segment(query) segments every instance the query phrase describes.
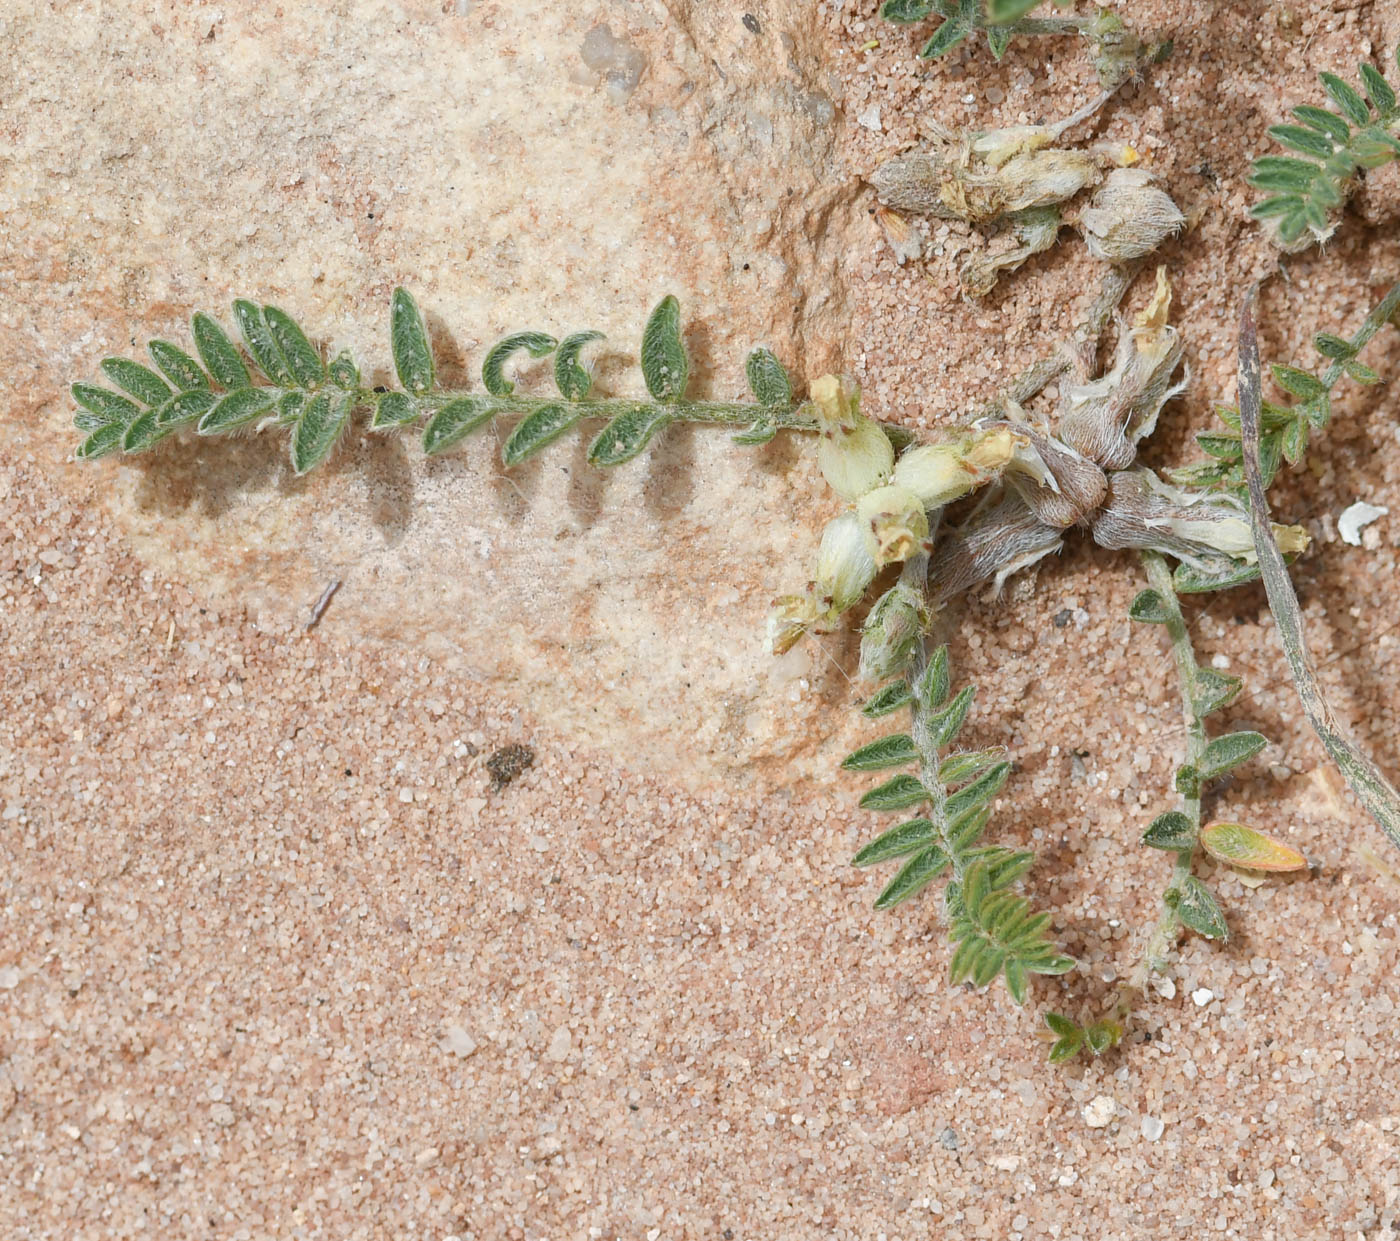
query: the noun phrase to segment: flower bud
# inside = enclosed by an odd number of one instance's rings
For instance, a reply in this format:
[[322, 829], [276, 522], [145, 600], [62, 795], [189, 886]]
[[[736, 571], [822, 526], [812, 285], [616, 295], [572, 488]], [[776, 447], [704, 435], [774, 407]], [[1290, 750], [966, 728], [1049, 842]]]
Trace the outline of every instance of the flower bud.
[[844, 498], [853, 500], [888, 481], [893, 465], [894, 453], [888, 438], [881, 428], [859, 412], [859, 388], [847, 378], [826, 374], [810, 384], [811, 407], [819, 426], [818, 462], [826, 482]]
[[832, 619], [855, 605], [863, 596], [879, 570], [873, 554], [874, 544], [864, 523], [852, 512], [847, 512], [827, 523], [820, 545], [813, 589], [827, 619]]
[[890, 484], [868, 493], [857, 502], [856, 515], [862, 527], [869, 531], [873, 541], [875, 563], [880, 567], [907, 559], [921, 549], [929, 536], [929, 525], [924, 506], [918, 496], [903, 487]]
[[916, 648], [917, 642], [928, 626], [928, 617], [920, 593], [910, 585], [900, 581], [876, 601], [867, 618], [862, 635], [860, 658], [860, 674], [864, 679], [879, 681], [900, 674], [906, 667]]
[[1168, 194], [1155, 186], [1153, 177], [1142, 169], [1120, 168], [1110, 173], [1085, 210], [1080, 213], [1078, 224], [1088, 248], [1095, 256], [1113, 263], [1123, 263], [1145, 256], [1185, 225], [1185, 218]]
[[976, 487], [996, 477], [1012, 459], [1016, 450], [1016, 438], [1007, 427], [999, 427], [990, 431], [978, 433], [960, 440], [911, 448], [900, 457], [894, 468], [893, 483], [916, 496], [926, 510], [944, 506], [967, 494]]

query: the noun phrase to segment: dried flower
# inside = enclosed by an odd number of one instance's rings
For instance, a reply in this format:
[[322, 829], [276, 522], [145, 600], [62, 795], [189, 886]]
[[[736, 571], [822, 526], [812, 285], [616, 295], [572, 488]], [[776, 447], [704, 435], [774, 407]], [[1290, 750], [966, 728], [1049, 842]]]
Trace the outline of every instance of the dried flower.
[[[1167, 484], [1148, 469], [1118, 472], [1111, 476], [1109, 501], [1093, 521], [1094, 542], [1109, 549], [1148, 548], [1169, 554], [1202, 569], [1221, 555], [1252, 565], [1257, 559], [1248, 509], [1235, 495], [1221, 492], [1195, 492]], [[1272, 529], [1282, 551], [1289, 554], [1305, 551], [1310, 539], [1303, 527], [1273, 524]]]
[[999, 252], [975, 254], [964, 263], [959, 273], [959, 279], [965, 291], [972, 296], [984, 296], [993, 290], [1002, 272], [1016, 270], [1029, 258], [1050, 248], [1056, 241], [1064, 219], [1057, 207], [1042, 207], [1027, 210], [1010, 217], [1018, 244], [1010, 249]]
[[991, 507], [981, 509], [957, 529], [941, 534], [930, 563], [929, 579], [936, 606], [940, 608], [953, 598], [990, 577], [998, 591], [1008, 576], [1061, 548], [1063, 531], [1040, 521], [1020, 497], [1012, 493]]
[[1108, 480], [1100, 468], [1077, 452], [1035, 428], [1020, 424], [1017, 429], [1022, 439], [1005, 477], [1040, 521], [1058, 528], [1067, 528], [1089, 517], [1100, 506], [1108, 491]]
[[1180, 362], [1182, 350], [1176, 330], [1167, 323], [1171, 292], [1164, 268], [1158, 268], [1156, 292], [1148, 307], [1135, 319], [1133, 328], [1121, 332], [1114, 364], [1109, 372], [1097, 380], [1067, 387], [1062, 395], [1056, 430], [1059, 439], [1106, 470], [1125, 470], [1136, 458], [1137, 444], [1154, 430], [1162, 406], [1185, 386], [1185, 381], [1173, 385], [1172, 379]]
[[929, 524], [923, 503], [916, 494], [898, 485], [888, 485], [867, 493], [857, 502], [856, 515], [860, 523], [870, 533], [876, 564], [881, 567], [907, 559], [923, 546], [929, 535]]
[[862, 635], [860, 661], [860, 675], [869, 680], [881, 681], [901, 673], [912, 655], [919, 637], [927, 630], [928, 617], [920, 593], [908, 584], [899, 582], [876, 601], [867, 618]]
[[1157, 187], [1151, 174], [1137, 168], [1121, 168], [1113, 171], [1094, 195], [1089, 206], [1080, 213], [1078, 226], [1092, 255], [1114, 263], [1124, 263], [1151, 253], [1169, 236], [1179, 231], [1185, 225], [1185, 218], [1169, 195]]
[[818, 449], [819, 466], [826, 481], [842, 497], [853, 500], [888, 481], [894, 462], [893, 448], [881, 428], [859, 412], [859, 387], [849, 378], [826, 374], [810, 384], [812, 408], [821, 432]]

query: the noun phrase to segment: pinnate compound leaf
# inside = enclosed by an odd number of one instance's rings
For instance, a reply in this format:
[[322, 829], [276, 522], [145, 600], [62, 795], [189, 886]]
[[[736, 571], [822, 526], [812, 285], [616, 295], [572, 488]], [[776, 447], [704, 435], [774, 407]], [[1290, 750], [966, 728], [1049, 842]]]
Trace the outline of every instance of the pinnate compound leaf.
[[317, 351], [298, 324], [285, 312], [274, 306], [263, 306], [263, 318], [268, 330], [288, 365], [295, 382], [302, 388], [315, 388], [324, 383], [327, 377], [326, 367]]
[[556, 440], [579, 421], [582, 412], [575, 404], [555, 403], [536, 409], [519, 422], [502, 447], [502, 460], [507, 467], [517, 465]]
[[949, 703], [929, 718], [928, 725], [931, 737], [935, 745], [941, 748], [951, 743], [963, 727], [970, 709], [975, 693], [975, 686], [967, 686]]
[[404, 393], [391, 391], [379, 395], [370, 425], [372, 431], [394, 429], [415, 421], [420, 415], [420, 410], [411, 397]]
[[142, 403], [148, 406], [159, 406], [172, 396], [171, 388], [161, 377], [147, 367], [125, 358], [114, 358], [102, 359], [99, 367], [111, 381]]
[[842, 769], [854, 771], [878, 771], [918, 761], [919, 754], [912, 738], [906, 734], [897, 734], [885, 737], [861, 747], [846, 757], [841, 764]]
[[644, 328], [640, 353], [640, 363], [647, 389], [655, 400], [668, 403], [678, 401], [684, 396], [689, 374], [689, 362], [680, 332], [680, 310], [678, 300], [672, 295], [667, 295], [654, 307]]
[[295, 386], [296, 380], [289, 363], [269, 326], [260, 307], [245, 299], [239, 299], [233, 304], [234, 313], [245, 347], [266, 376], [275, 384], [285, 387]]
[[879, 10], [879, 16], [884, 20], [905, 24], [911, 24], [924, 20], [933, 12], [933, 0], [884, 0]]
[[587, 455], [590, 463], [596, 466], [609, 467], [625, 463], [640, 454], [657, 432], [671, 420], [672, 416], [665, 408], [648, 405], [639, 405], [621, 413], [610, 422], [590, 444]]
[[861, 708], [862, 714], [869, 718], [877, 718], [890, 714], [912, 702], [913, 696], [909, 685], [904, 680], [897, 680], [883, 687], [869, 698]]
[[884, 833], [862, 848], [852, 860], [852, 866], [863, 867], [906, 856], [935, 842], [937, 837], [935, 825], [927, 818], [916, 818], [904, 822]]
[[1228, 927], [1223, 913], [1215, 897], [1204, 883], [1194, 876], [1186, 876], [1178, 887], [1168, 891], [1165, 899], [1185, 926], [1206, 937], [1223, 941], [1228, 938]]
[[394, 290], [391, 300], [391, 346], [396, 372], [402, 387], [412, 395], [423, 395], [434, 387], [434, 365], [430, 342], [423, 317], [413, 296], [405, 288], [399, 287]]
[[233, 390], [222, 397], [197, 423], [197, 432], [202, 435], [211, 435], [225, 432], [252, 422], [268, 413], [272, 409], [277, 393], [271, 389], [246, 387]]
[[1201, 831], [1200, 842], [1205, 851], [1218, 861], [1253, 870], [1276, 872], [1294, 871], [1307, 869], [1307, 861], [1302, 853], [1267, 834], [1240, 824], [1220, 822], [1209, 825]]
[[878, 910], [887, 910], [914, 896], [946, 869], [948, 862], [947, 855], [935, 845], [929, 845], [904, 865], [880, 894], [873, 907]]
[[770, 408], [785, 408], [791, 406], [793, 397], [791, 382], [786, 370], [774, 354], [765, 347], [757, 347], [751, 351], [746, 360], [746, 375], [751, 391], [759, 403]]
[[471, 395], [454, 399], [440, 407], [430, 418], [423, 431], [422, 444], [424, 452], [429, 455], [439, 454], [457, 445], [499, 411], [501, 407], [499, 402], [488, 396]]
[[80, 445], [75, 454], [79, 460], [92, 460], [108, 454], [120, 448], [126, 427], [122, 423], [112, 422], [93, 430]]
[[906, 809], [927, 801], [929, 797], [928, 792], [918, 779], [911, 775], [903, 774], [896, 776], [866, 793], [859, 801], [860, 809], [887, 811]]
[[1201, 764], [1200, 775], [1203, 782], [1215, 779], [1226, 774], [1260, 753], [1269, 744], [1262, 734], [1251, 731], [1240, 731], [1215, 738], [1208, 743]]
[[192, 318], [192, 332], [196, 347], [205, 368], [219, 385], [230, 391], [248, 387], [252, 382], [247, 367], [236, 346], [218, 323], [206, 314], [198, 312]]
[[603, 339], [605, 335], [599, 331], [589, 330], [569, 335], [560, 342], [555, 356], [554, 367], [555, 382], [562, 396], [571, 401], [579, 401], [587, 397], [592, 385], [592, 372], [579, 361], [581, 351], [589, 343]]
[[482, 373], [483, 383], [491, 395], [501, 397], [510, 395], [514, 390], [514, 384], [505, 378], [504, 367], [511, 355], [523, 349], [533, 358], [541, 358], [554, 351], [558, 343], [554, 337], [539, 332], [527, 331], [512, 334], [499, 341], [488, 351], [483, 362]]
[[1132, 602], [1129, 609], [1129, 618], [1143, 623], [1158, 624], [1165, 624], [1171, 619], [1171, 612], [1167, 603], [1157, 591], [1148, 589], [1139, 593]]
[[70, 390], [74, 401], [97, 420], [95, 425], [80, 426], [91, 431], [101, 425], [114, 424], [125, 426], [139, 415], [140, 407], [131, 400], [98, 385], [80, 381], [73, 384]]
[[202, 368], [186, 352], [169, 342], [157, 339], [149, 342], [147, 347], [153, 361], [178, 392], [206, 388], [210, 381]]
[[1189, 817], [1180, 811], [1170, 811], [1157, 816], [1142, 835], [1142, 843], [1154, 848], [1177, 851], [1195, 848], [1197, 841], [1197, 833]]
[[296, 475], [304, 474], [325, 460], [347, 425], [354, 402], [354, 396], [349, 393], [319, 392], [310, 399], [296, 424], [291, 441], [291, 459]]

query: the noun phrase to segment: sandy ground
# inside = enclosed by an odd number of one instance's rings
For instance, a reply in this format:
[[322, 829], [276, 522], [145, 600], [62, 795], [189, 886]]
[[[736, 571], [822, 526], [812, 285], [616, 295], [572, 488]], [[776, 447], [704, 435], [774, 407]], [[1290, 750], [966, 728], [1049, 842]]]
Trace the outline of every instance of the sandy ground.
[[[885, 1238], [1391, 1237], [1400, 1225], [1400, 862], [1338, 783], [1296, 709], [1260, 591], [1246, 588], [1192, 607], [1202, 656], [1247, 680], [1227, 724], [1264, 730], [1274, 744], [1225, 791], [1218, 810], [1284, 836], [1314, 863], [1309, 876], [1254, 887], [1204, 866], [1232, 922], [1229, 945], [1183, 941], [1172, 989], [1142, 1012], [1129, 1045], [1101, 1060], [1048, 1069], [1035, 1034], [1043, 1007], [1089, 1015], [1133, 962], [1169, 867], [1133, 841], [1162, 808], [1182, 736], [1162, 638], [1130, 627], [1125, 608], [1142, 583], [1131, 558], [1078, 545], [997, 604], [969, 600], [951, 641], [956, 670], [981, 684], [970, 739], [1010, 745], [1018, 764], [994, 817], [994, 838], [1039, 849], [1028, 886], [1083, 969], [1037, 987], [1032, 1006], [950, 987], [935, 901], [870, 913], [880, 879], [846, 864], [875, 825], [835, 765], [857, 726], [843, 677], [807, 671], [853, 662], [840, 640], [779, 681], [810, 764], [792, 781], [774, 760], [737, 782], [702, 723], [725, 708], [702, 684], [649, 715], [642, 692], [617, 727], [577, 723], [586, 671], [464, 669], [421, 636], [394, 640], [347, 586], [308, 632], [320, 561], [289, 569], [261, 594], [255, 543], [233, 573], [208, 527], [152, 503], [135, 465], [73, 463], [63, 385], [151, 327], [142, 290], [170, 293], [198, 212], [138, 269], [109, 271], [87, 245], [103, 232], [109, 164], [77, 150], [46, 215], [15, 186], [58, 184], [11, 159], [1, 273], [9, 404], [0, 425], [0, 1227], [5, 1238]], [[1138, 141], [1198, 226], [1167, 249], [1195, 382], [1169, 415], [1150, 458], [1172, 462], [1232, 388], [1232, 323], [1241, 287], [1276, 262], [1243, 214], [1246, 164], [1286, 102], [1316, 95], [1313, 74], [1395, 46], [1400, 7], [1155, 4], [1140, 11], [1176, 36], [1175, 57], [1108, 113], [1099, 132]], [[1062, 333], [1094, 268], [1067, 244], [978, 308], [955, 295], [955, 229], [925, 265], [899, 268], [851, 198], [844, 363], [864, 378], [873, 410], [917, 424], [955, 416]], [[1397, 517], [1381, 520], [1360, 549], [1336, 540], [1335, 514], [1359, 497], [1400, 512], [1400, 431], [1390, 387], [1348, 393], [1310, 471], [1280, 486], [1279, 514], [1309, 524], [1319, 543], [1295, 573], [1332, 701], [1387, 770], [1400, 770]], [[1077, 47], [1034, 43], [994, 65], [984, 47], [933, 68], [912, 58], [921, 35], [879, 26], [869, 4], [818, 11], [843, 168], [856, 174], [912, 139], [917, 115], [1006, 123], [1067, 113], [1093, 90]], [[1392, 179], [1381, 177], [1328, 255], [1293, 258], [1265, 292], [1265, 352], [1304, 359], [1312, 330], [1348, 327], [1400, 271]], [[122, 70], [112, 45], [180, 55], [172, 13], [133, 2], [123, 40], [85, 42], [15, 118], [18, 149], [44, 150], [46, 116], [119, 129], [96, 85]], [[353, 320], [403, 271], [375, 251], [390, 225], [335, 252], [369, 256], [337, 313]], [[632, 32], [660, 64], [667, 9], [620, 3], [581, 16]], [[504, 4], [406, 8], [430, 38], [437, 22], [509, 24]], [[58, 12], [45, 24], [1, 13], [21, 57], [67, 38]], [[756, 633], [766, 579], [740, 567], [729, 627], [750, 595]], [[487, 763], [522, 744], [534, 763], [501, 787]], [[361, 39], [385, 10], [340, 13]], [[693, 776], [677, 777], [675, 755], [698, 736]], [[1371, 358], [1385, 374], [1400, 366], [1393, 336]], [[763, 486], [808, 475], [781, 457]], [[774, 12], [754, 4], [762, 38], [777, 38]], [[160, 330], [193, 308], [178, 288]], [[350, 481], [388, 466], [354, 455]], [[562, 79], [579, 46], [573, 33], [557, 54]], [[215, 284], [250, 278], [221, 257]], [[837, 322], [808, 327], [829, 348]]]

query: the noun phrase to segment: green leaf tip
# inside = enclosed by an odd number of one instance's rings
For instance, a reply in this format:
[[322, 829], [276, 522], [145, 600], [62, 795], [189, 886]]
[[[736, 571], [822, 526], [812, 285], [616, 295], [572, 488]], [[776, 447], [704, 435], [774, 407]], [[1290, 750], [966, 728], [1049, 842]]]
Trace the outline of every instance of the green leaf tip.
[[854, 771], [877, 771], [918, 761], [919, 754], [912, 738], [905, 733], [885, 737], [861, 747], [846, 757], [841, 764], [842, 769]]

